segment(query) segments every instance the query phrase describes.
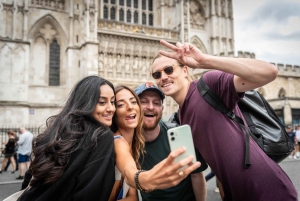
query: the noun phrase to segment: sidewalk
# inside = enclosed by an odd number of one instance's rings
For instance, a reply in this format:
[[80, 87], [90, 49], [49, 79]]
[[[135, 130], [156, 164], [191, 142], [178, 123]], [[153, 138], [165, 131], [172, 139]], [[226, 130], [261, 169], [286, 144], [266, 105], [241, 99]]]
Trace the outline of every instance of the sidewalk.
[[[21, 183], [22, 183], [23, 180], [18, 180], [15, 178], [19, 176], [19, 171], [17, 171], [13, 174], [11, 174], [12, 169], [10, 165], [8, 171], [4, 172], [3, 171], [1, 175], [0, 173], [0, 185], [3, 184]], [[300, 161], [300, 158], [294, 159], [286, 158], [285, 160], [280, 163], [289, 162], [296, 161]], [[2, 161], [2, 158], [0, 158], [0, 161]]]
[[12, 171], [9, 167], [9, 170], [5, 172], [3, 171], [0, 175], [0, 185], [3, 184], [19, 183], [20, 183], [20, 186], [23, 180], [18, 180], [15, 178], [19, 176], [19, 171], [17, 171], [13, 174], [11, 174], [11, 170]]
[[[17, 172], [16, 170], [14, 174], [11, 174], [12, 170], [12, 167], [11, 164], [6, 172], [3, 171], [0, 175], [0, 186], [1, 184], [5, 184], [20, 183], [21, 186], [21, 184], [23, 181], [24, 180], [19, 180], [15, 179], [19, 176], [19, 169]], [[3, 158], [1, 156], [0, 160], [2, 163]]]

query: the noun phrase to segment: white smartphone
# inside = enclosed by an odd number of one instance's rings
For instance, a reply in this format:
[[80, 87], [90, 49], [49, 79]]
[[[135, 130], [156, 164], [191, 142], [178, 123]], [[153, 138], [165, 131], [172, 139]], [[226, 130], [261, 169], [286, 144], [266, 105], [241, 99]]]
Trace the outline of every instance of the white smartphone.
[[192, 155], [194, 156], [194, 158], [192, 162], [195, 163], [197, 159], [196, 158], [195, 150], [194, 146], [193, 139], [190, 126], [188, 125], [182, 125], [177, 127], [169, 129], [167, 132], [168, 136], [169, 144], [171, 151], [172, 151], [181, 147], [186, 147], [186, 152], [185, 152], [177, 157], [174, 161], [176, 163], [185, 158]]

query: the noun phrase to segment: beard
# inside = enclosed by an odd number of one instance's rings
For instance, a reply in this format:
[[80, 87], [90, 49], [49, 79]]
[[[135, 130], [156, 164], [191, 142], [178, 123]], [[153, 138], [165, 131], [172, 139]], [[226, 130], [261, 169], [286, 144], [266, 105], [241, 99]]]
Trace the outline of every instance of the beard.
[[145, 131], [150, 131], [155, 129], [159, 123], [160, 119], [161, 121], [162, 114], [158, 114], [158, 116], [156, 116], [156, 118], [154, 122], [152, 124], [152, 120], [151, 123], [147, 122], [144, 122], [143, 127]]

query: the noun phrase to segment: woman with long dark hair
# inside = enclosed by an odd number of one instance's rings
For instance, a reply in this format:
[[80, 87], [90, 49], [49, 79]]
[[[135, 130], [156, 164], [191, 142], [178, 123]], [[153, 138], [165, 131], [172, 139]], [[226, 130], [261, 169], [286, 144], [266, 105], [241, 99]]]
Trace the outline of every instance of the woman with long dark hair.
[[97, 76], [88, 76], [79, 81], [72, 90], [66, 103], [59, 114], [51, 117], [47, 120], [47, 128], [43, 133], [39, 134], [33, 142], [33, 150], [31, 160], [30, 172], [33, 176], [30, 185], [30, 189], [24, 192], [19, 200], [103, 200], [108, 200], [112, 188], [114, 183], [114, 173], [115, 157], [113, 139], [113, 134], [110, 130], [113, 115], [115, 111], [115, 93], [113, 85], [108, 81]]

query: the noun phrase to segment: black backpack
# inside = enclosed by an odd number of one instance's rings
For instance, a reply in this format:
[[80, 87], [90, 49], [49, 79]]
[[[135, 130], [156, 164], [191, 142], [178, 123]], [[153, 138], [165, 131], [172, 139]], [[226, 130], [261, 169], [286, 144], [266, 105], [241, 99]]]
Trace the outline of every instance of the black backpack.
[[238, 105], [247, 123], [248, 127], [246, 127], [242, 119], [235, 114], [232, 110], [228, 109], [221, 98], [206, 85], [204, 81], [202, 76], [199, 81], [197, 85], [198, 91], [202, 96], [212, 107], [226, 115], [232, 120], [236, 122], [246, 133], [246, 141], [245, 164], [245, 168], [249, 168], [251, 164], [250, 162], [249, 147], [249, 136], [251, 136], [254, 140], [265, 153], [273, 160], [278, 163], [285, 159], [292, 151], [295, 148], [289, 137], [284, 127], [272, 108], [264, 98], [255, 90], [245, 92], [244, 98], [239, 101]]

